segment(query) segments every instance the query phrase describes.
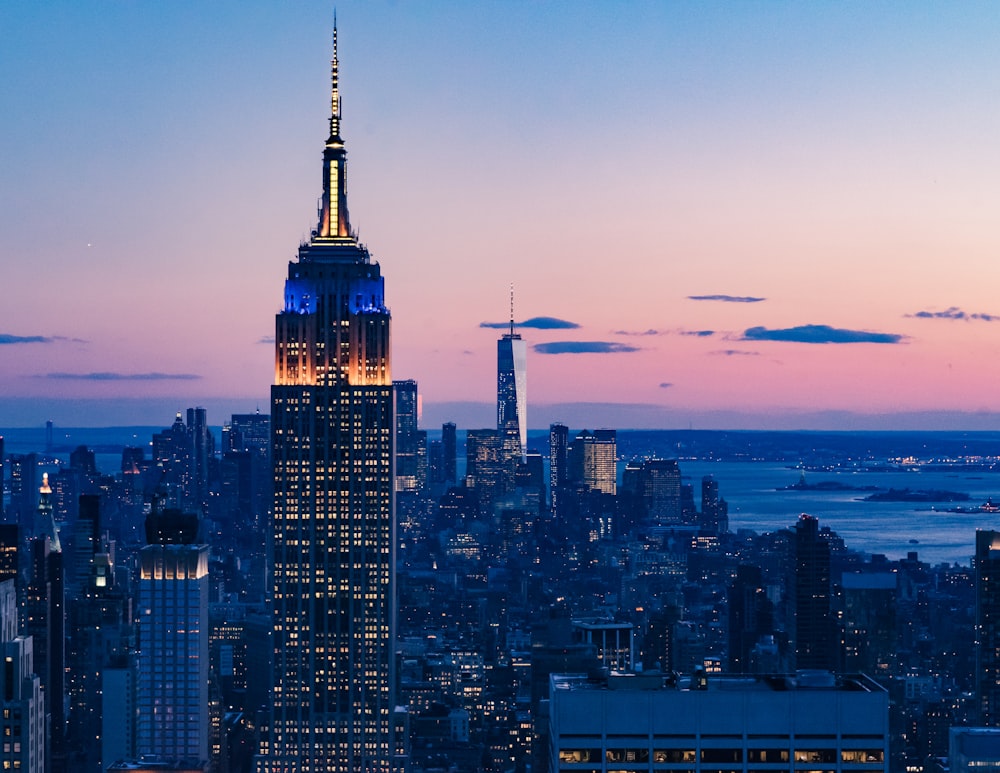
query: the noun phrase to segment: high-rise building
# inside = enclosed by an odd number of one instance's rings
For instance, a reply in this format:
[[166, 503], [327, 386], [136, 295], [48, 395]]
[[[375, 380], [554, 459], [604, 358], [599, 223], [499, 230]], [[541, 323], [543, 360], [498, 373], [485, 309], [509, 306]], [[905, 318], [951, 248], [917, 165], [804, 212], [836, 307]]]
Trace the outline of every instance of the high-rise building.
[[289, 265], [282, 310], [276, 317], [276, 370], [271, 396], [274, 479], [274, 502], [270, 533], [272, 558], [270, 600], [273, 624], [273, 709], [258, 768], [269, 773], [337, 771], [389, 772], [393, 754], [394, 590], [395, 538], [393, 460], [395, 427], [390, 362], [390, 320], [380, 268], [350, 228], [346, 195], [345, 150], [341, 127], [336, 25], [333, 34], [331, 117], [323, 154], [323, 191], [317, 228]]
[[840, 667], [840, 637], [832, 609], [831, 558], [829, 543], [819, 533], [818, 520], [813, 516], [802, 514], [794, 529], [795, 563], [795, 653], [797, 669], [815, 669], [835, 671]]
[[188, 493], [188, 499], [202, 514], [208, 506], [209, 472], [209, 460], [215, 455], [214, 439], [208, 427], [206, 409], [201, 407], [187, 409], [187, 425], [190, 441], [191, 483], [191, 489]]
[[469, 429], [466, 434], [466, 487], [473, 489], [478, 497], [485, 511], [489, 511], [495, 499], [504, 496], [512, 490], [517, 461], [507, 454], [508, 447], [501, 432], [491, 429]]
[[63, 769], [65, 750], [65, 654], [64, 569], [62, 549], [53, 516], [48, 476], [44, 473], [36, 521], [36, 536], [30, 543], [31, 566], [30, 579], [26, 589], [24, 608], [24, 621], [26, 633], [32, 637], [33, 643], [35, 671], [39, 677], [47, 711], [50, 740], [48, 770]]
[[23, 773], [42, 773], [46, 770], [45, 749], [46, 722], [44, 700], [39, 677], [34, 673], [33, 640], [31, 636], [18, 636], [17, 631], [18, 620], [16, 594], [13, 581], [7, 580], [0, 583], [0, 646], [3, 654], [4, 668], [0, 670], [0, 711], [3, 717], [4, 741], [0, 748], [0, 770], [17, 770]]
[[[226, 438], [223, 447], [227, 453], [242, 454], [246, 455], [242, 461], [237, 457], [236, 466], [244, 468], [245, 476], [243, 480], [249, 487], [248, 491], [240, 491], [239, 498], [250, 507], [243, 514], [244, 519], [248, 517], [255, 530], [263, 527], [272, 497], [271, 429], [269, 415], [258, 412], [251, 414], [232, 414], [227, 433], [224, 427]], [[221, 482], [225, 488], [225, 479]]]
[[774, 608], [767, 595], [760, 567], [741, 563], [737, 568], [736, 576], [728, 588], [729, 628], [728, 671], [732, 673], [752, 673], [752, 653], [762, 638], [772, 635], [774, 631]]
[[190, 435], [180, 412], [177, 412], [174, 423], [168, 428], [152, 436], [152, 460], [161, 470], [157, 485], [166, 489], [168, 493], [168, 502], [173, 506], [180, 506], [186, 503], [187, 493], [191, 490], [192, 472], [191, 448]]
[[513, 316], [513, 290], [511, 296], [511, 313], [509, 330], [497, 341], [497, 428], [504, 440], [505, 454], [520, 461], [527, 451], [527, 400], [526, 396], [527, 376], [527, 356], [526, 343], [516, 331]]
[[443, 482], [448, 485], [455, 485], [457, 481], [457, 432], [455, 423], [451, 422], [447, 422], [442, 425], [442, 468]]
[[658, 525], [677, 526], [684, 523], [682, 504], [682, 491], [681, 474], [677, 461], [664, 459], [650, 459], [642, 462], [638, 470], [634, 472], [635, 488], [645, 516], [651, 523]]
[[393, 382], [396, 404], [395, 486], [397, 491], [412, 491], [424, 488], [427, 482], [427, 433], [418, 429], [419, 411], [420, 406], [417, 382], [413, 380], [399, 380]]
[[975, 638], [976, 649], [975, 678], [975, 689], [980, 725], [987, 727], [1000, 727], [1000, 531], [986, 530], [977, 530], [975, 556], [976, 601]]
[[897, 572], [887, 572], [843, 573], [841, 581], [843, 600], [844, 651], [844, 667], [846, 671], [866, 673], [877, 677], [890, 674], [895, 659], [897, 636], [897, 584], [900, 578]]
[[567, 482], [583, 484], [585, 488], [615, 495], [617, 488], [617, 438], [615, 430], [599, 429], [592, 433], [584, 429], [569, 445], [567, 451]]
[[7, 522], [17, 523], [21, 528], [22, 534], [29, 534], [32, 528], [37, 504], [37, 493], [39, 489], [38, 479], [39, 467], [37, 453], [13, 454], [9, 456], [10, 509], [7, 515]]
[[550, 502], [554, 511], [557, 507], [559, 490], [567, 484], [567, 452], [569, 441], [569, 431], [566, 425], [559, 423], [550, 424], [549, 439], [549, 467], [550, 473], [549, 478]]
[[[132, 599], [125, 584], [116, 585], [114, 543], [101, 539], [101, 495], [94, 494], [80, 496], [79, 508], [80, 516], [74, 525], [71, 543], [74, 549], [66, 555], [66, 594], [65, 691], [68, 699], [67, 732], [68, 767], [73, 770], [101, 770], [103, 748], [94, 739], [106, 736], [103, 727], [125, 728], [133, 742], [135, 714], [134, 690], [125, 695], [104, 682], [105, 670], [118, 668], [135, 650], [132, 613]], [[135, 756], [134, 743], [121, 750]]]
[[155, 756], [165, 760], [208, 761], [208, 718], [209, 653], [208, 648], [208, 545], [197, 543], [198, 516], [171, 509], [159, 512], [156, 505], [146, 521], [146, 545], [141, 551], [138, 596], [138, 665], [136, 687], [136, 749], [139, 755]]
[[703, 476], [701, 491], [701, 519], [700, 526], [702, 531], [711, 534], [721, 534], [728, 531], [728, 504], [725, 499], [720, 497], [718, 481], [712, 476]]

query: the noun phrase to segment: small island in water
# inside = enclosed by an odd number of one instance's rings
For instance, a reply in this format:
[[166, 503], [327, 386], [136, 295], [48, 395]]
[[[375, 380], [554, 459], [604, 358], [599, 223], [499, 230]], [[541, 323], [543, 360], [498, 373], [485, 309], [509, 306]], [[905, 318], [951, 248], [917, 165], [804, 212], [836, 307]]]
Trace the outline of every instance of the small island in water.
[[879, 488], [873, 485], [857, 486], [831, 480], [820, 481], [813, 483], [806, 482], [804, 477], [797, 482], [789, 485], [776, 488], [777, 491], [829, 491], [834, 492], [851, 491], [853, 492], [862, 491], [878, 492]]
[[863, 498], [863, 501], [876, 502], [963, 502], [970, 500], [969, 494], [944, 490], [912, 490], [908, 488], [900, 489], [891, 488], [886, 491], [877, 491]]

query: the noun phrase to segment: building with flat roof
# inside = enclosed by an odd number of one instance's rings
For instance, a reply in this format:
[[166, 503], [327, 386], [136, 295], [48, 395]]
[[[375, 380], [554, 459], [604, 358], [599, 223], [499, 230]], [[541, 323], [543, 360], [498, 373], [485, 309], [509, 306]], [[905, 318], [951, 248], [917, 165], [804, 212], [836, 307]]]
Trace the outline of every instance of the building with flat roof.
[[836, 676], [826, 671], [754, 677], [700, 676], [685, 679], [656, 673], [614, 673], [595, 679], [580, 675], [552, 675], [550, 679], [549, 734], [550, 771], [601, 773], [613, 771], [670, 771], [690, 773], [762, 773], [766, 771], [888, 771], [888, 692], [864, 675]]
[[949, 733], [949, 758], [950, 770], [954, 773], [994, 773], [1000, 770], [1000, 728], [990, 727], [951, 727]]

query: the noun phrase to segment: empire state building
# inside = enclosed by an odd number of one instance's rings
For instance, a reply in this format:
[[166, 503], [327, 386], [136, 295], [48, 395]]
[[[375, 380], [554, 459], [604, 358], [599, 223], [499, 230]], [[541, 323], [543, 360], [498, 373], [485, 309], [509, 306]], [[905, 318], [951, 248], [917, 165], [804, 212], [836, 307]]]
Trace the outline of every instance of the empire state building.
[[263, 744], [259, 770], [275, 773], [331, 771], [389, 773], [392, 753], [395, 528], [393, 482], [394, 405], [390, 365], [390, 321], [380, 268], [351, 230], [346, 200], [345, 147], [341, 137], [336, 24], [333, 35], [331, 119], [323, 154], [323, 193], [317, 229], [289, 266], [282, 311], [276, 315], [275, 381], [271, 394], [274, 477], [274, 503], [271, 527], [272, 570], [270, 587], [273, 630], [273, 708], [268, 739]]

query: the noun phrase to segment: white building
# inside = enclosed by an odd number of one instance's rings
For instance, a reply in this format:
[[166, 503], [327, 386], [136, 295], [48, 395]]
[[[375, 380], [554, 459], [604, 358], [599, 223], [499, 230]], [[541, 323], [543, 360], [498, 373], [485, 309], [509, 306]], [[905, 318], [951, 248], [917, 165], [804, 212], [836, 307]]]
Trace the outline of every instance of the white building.
[[0, 645], [3, 651], [3, 666], [0, 670], [0, 766], [3, 770], [18, 770], [24, 773], [45, 773], [45, 747], [46, 719], [39, 677], [34, 673], [33, 658], [33, 640], [31, 636], [17, 636], [18, 617], [15, 586], [13, 579], [0, 583]]

